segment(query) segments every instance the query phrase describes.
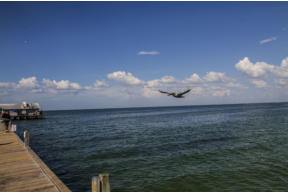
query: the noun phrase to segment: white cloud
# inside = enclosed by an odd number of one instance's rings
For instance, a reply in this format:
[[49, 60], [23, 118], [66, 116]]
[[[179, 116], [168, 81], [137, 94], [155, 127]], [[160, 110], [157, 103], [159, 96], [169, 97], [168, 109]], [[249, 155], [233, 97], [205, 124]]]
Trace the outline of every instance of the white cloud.
[[288, 57], [286, 57], [286, 58], [282, 60], [281, 65], [281, 67], [286, 68], [288, 67]]
[[199, 76], [198, 74], [194, 73], [188, 78], [184, 79], [184, 81], [182, 82], [187, 83], [198, 83], [202, 82], [202, 80]]
[[[162, 77], [158, 79], [143, 81], [133, 75], [129, 72], [121, 71], [118, 71], [107, 74], [107, 78], [123, 84], [125, 85], [110, 85], [104, 80], [96, 80], [92, 85], [84, 85], [82, 86], [78, 83], [67, 80], [61, 80], [57, 81], [44, 78], [38, 84], [36, 77], [22, 78], [18, 83], [0, 82], [0, 90], [2, 94], [17, 94], [21, 89], [21, 93], [26, 92], [27, 94], [36, 93], [59, 95], [64, 94], [66, 98], [66, 94], [84, 94], [84, 90], [89, 94], [103, 95], [104, 96], [130, 99], [134, 99], [144, 97], [149, 98], [153, 98], [162, 96], [158, 90], [161, 89], [175, 92], [179, 92], [184, 89], [191, 88], [191, 90], [187, 97], [195, 95], [203, 96], [207, 96], [207, 92], [212, 94], [209, 90], [212, 85], [221, 85], [216, 89], [211, 89], [214, 91], [213, 96], [225, 96], [230, 94], [230, 90], [227, 89], [227, 85], [231, 87], [241, 87], [241, 85], [233, 82], [233, 84], [228, 81], [235, 81], [230, 78], [226, 77], [225, 73], [221, 72], [208, 72], [204, 78], [201, 78], [198, 74], [194, 73], [189, 77], [183, 80], [177, 80], [174, 76], [168, 75]], [[134, 87], [124, 86], [126, 85], [131, 85]], [[196, 87], [192, 84], [197, 83]]]
[[51, 81], [52, 85], [56, 87], [58, 89], [68, 89], [70, 85], [70, 81], [68, 80], [63, 80], [56, 82], [58, 81], [55, 80]]
[[139, 54], [137, 55], [157, 55], [161, 53], [157, 51], [141, 51], [137, 53]]
[[161, 96], [160, 95], [159, 91], [152, 88], [144, 87], [142, 90], [142, 95], [147, 98], [157, 97]]
[[199, 87], [195, 87], [191, 88], [191, 91], [189, 91], [193, 94], [199, 94], [197, 95], [202, 94], [203, 90], [203, 88]]
[[223, 82], [231, 80], [230, 78], [226, 77], [225, 73], [219, 72], [208, 72], [204, 77], [204, 79], [208, 82]]
[[277, 77], [282, 78], [288, 78], [288, 57], [286, 57], [286, 58], [282, 60], [281, 65], [282, 66], [275, 66], [273, 70], [271, 72], [275, 74]]
[[263, 88], [267, 87], [267, 83], [263, 80], [258, 80], [254, 79], [256, 80], [251, 80], [252, 85], [253, 84], [258, 88]]
[[261, 77], [265, 75], [266, 75], [267, 71], [272, 71], [274, 67], [273, 65], [268, 64], [264, 62], [257, 62], [254, 64], [247, 58], [249, 57], [246, 57], [242, 60], [241, 60], [235, 65], [236, 69], [242, 72], [250, 77], [256, 78]]
[[82, 87], [77, 83], [71, 82], [68, 80], [62, 80], [57, 82], [56, 80], [51, 80], [43, 78], [42, 82], [46, 88], [49, 88], [61, 90], [80, 90]]
[[17, 88], [17, 84], [12, 82], [0, 82], [0, 96], [10, 95], [9, 94], [9, 92], [15, 90]]
[[99, 88], [108, 87], [109, 85], [106, 81], [102, 80], [96, 80], [94, 84], [94, 87]]
[[276, 77], [281, 78], [288, 78], [288, 68], [278, 67], [278, 66], [274, 68], [271, 72], [275, 74], [273, 75], [276, 75]]
[[37, 81], [36, 77], [32, 76], [34, 77], [24, 78], [23, 78], [18, 82], [17, 87], [18, 88], [28, 88], [30, 89], [38, 87], [39, 85]]
[[70, 83], [71, 88], [78, 90], [82, 88], [81, 87], [78, 83]]
[[[191, 88], [190, 95], [194, 95], [193, 94], [206, 96], [208, 92], [212, 90], [211, 95], [214, 96], [229, 96], [232, 91], [226, 87], [237, 88], [249, 88], [245, 86], [234, 81], [236, 80], [226, 76], [224, 72], [209, 72], [202, 78], [198, 75], [195, 73], [191, 75], [192, 76], [183, 80], [177, 80], [172, 76], [165, 76], [160, 79], [158, 79], [147, 81], [146, 86], [150, 88], [154, 88], [168, 90], [166, 89], [171, 90], [176, 92], [180, 89], [184, 89], [188, 86]], [[193, 86], [193, 84], [197, 84], [197, 87]], [[203, 91], [206, 90], [205, 92]]]
[[232, 92], [228, 89], [219, 89], [221, 90], [217, 90], [213, 91], [212, 96], [222, 97], [225, 96], [229, 96], [231, 93]]
[[277, 37], [272, 37], [259, 41], [260, 44], [264, 44], [269, 42], [277, 40]]
[[107, 75], [108, 78], [111, 79], [115, 80], [115, 81], [129, 85], [139, 85], [145, 83], [139, 79], [131, 74], [130, 72], [126, 73], [125, 71], [116, 71], [118, 72], [114, 72]]
[[0, 92], [5, 93], [11, 95], [15, 95], [24, 96], [25, 92], [26, 94], [33, 93], [48, 93], [52, 94], [67, 93], [77, 93], [82, 90], [86, 90], [89, 86], [85, 87], [80, 86], [80, 84], [75, 82], [71, 82], [68, 80], [60, 80], [62, 81], [51, 80], [43, 78], [42, 82], [38, 83], [37, 78], [33, 76], [34, 77], [23, 78], [18, 81], [18, 83], [8, 82], [0, 82]]
[[261, 79], [265, 78], [268, 74], [270, 74], [272, 78], [277, 79], [284, 78], [288, 78], [288, 57], [282, 60], [281, 65], [279, 66], [268, 64], [264, 62], [257, 62], [254, 64], [251, 62], [249, 60], [246, 56], [243, 60], [241, 60], [235, 65], [236, 69], [242, 72], [248, 76], [250, 78], [254, 78]]
[[176, 81], [176, 79], [172, 76], [165, 76], [161, 78], [161, 81], [165, 83], [171, 83]]
[[147, 81], [147, 86], [152, 87], [159, 87], [166, 86], [172, 83], [175, 83], [176, 81], [176, 79], [172, 76], [164, 76], [160, 79], [158, 79]]
[[147, 82], [147, 85], [150, 87], [157, 87], [161, 85], [161, 80], [157, 79], [153, 80], [151, 80]]

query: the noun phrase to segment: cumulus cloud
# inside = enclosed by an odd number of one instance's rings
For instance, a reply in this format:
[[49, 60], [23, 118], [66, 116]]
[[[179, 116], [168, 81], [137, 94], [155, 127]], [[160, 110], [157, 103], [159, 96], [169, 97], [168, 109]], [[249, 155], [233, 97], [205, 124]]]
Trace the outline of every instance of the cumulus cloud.
[[174, 82], [177, 80], [172, 76], [165, 76], [161, 78], [161, 81], [165, 83], [169, 83]]
[[137, 53], [139, 54], [137, 55], [157, 55], [161, 53], [157, 51], [141, 51]]
[[182, 82], [186, 83], [201, 83], [202, 81], [202, 80], [199, 76], [198, 74], [194, 73], [188, 78], [184, 79], [185, 80]]
[[253, 84], [258, 88], [263, 88], [267, 87], [267, 83], [263, 80], [259, 80], [255, 79], [256, 80], [251, 80], [252, 85]]
[[272, 71], [274, 67], [273, 65], [268, 64], [264, 62], [257, 62], [254, 64], [251, 62], [250, 61], [248, 57], [245, 57], [245, 58], [241, 60], [235, 65], [236, 69], [242, 72], [248, 76], [251, 77], [256, 78], [263, 77], [265, 74], [266, 76], [267, 71]]
[[[34, 77], [23, 78], [18, 81], [18, 83], [10, 82], [0, 82], [0, 89], [1, 95], [10, 95], [12, 96], [14, 92], [20, 92], [17, 94], [21, 95], [26, 92], [38, 93], [41, 92], [41, 87], [38, 82], [36, 77], [32, 76]], [[20, 93], [22, 94], [19, 94]]]
[[269, 42], [277, 40], [277, 37], [272, 37], [259, 41], [260, 44], [264, 44]]
[[257, 62], [253, 64], [246, 56], [243, 60], [241, 60], [235, 65], [236, 69], [242, 72], [246, 75], [247, 75], [250, 80], [251, 78], [250, 82], [254, 85], [259, 88], [263, 88], [267, 87], [267, 83], [262, 79], [266, 79], [270, 78], [274, 79], [274, 80], [278, 86], [282, 86], [286, 85], [284, 84], [288, 78], [288, 57], [284, 58], [282, 61], [280, 66], [268, 64], [264, 62]]
[[[164, 76], [158, 79], [144, 81], [138, 78], [129, 72], [121, 71], [118, 71], [107, 74], [107, 79], [113, 80], [123, 84], [111, 86], [104, 80], [97, 80], [90, 85], [83, 85], [83, 86], [76, 82], [72, 82], [69, 80], [51, 80], [44, 77], [41, 82], [38, 82], [36, 77], [23, 78], [16, 83], [10, 82], [0, 82], [0, 90], [2, 94], [17, 93], [18, 91], [30, 93], [59, 94], [70, 94], [85, 93], [83, 92], [105, 95], [112, 97], [114, 96], [127, 98], [140, 97], [145, 97], [149, 98], [162, 96], [158, 90], [168, 90], [176, 92], [179, 92], [188, 88], [192, 88], [189, 94], [190, 96], [197, 95], [206, 95], [212, 85], [220, 85], [219, 89], [214, 91], [213, 96], [225, 96], [230, 94], [230, 89], [228, 92], [227, 87], [231, 87], [244, 88], [239, 84], [235, 83], [233, 79], [227, 77], [224, 72], [208, 72], [204, 77], [200, 77], [198, 74], [194, 73], [186, 79], [178, 80], [173, 76], [169, 75]], [[283, 60], [283, 65], [286, 66], [286, 61]], [[112, 95], [108, 94], [115, 93]]]
[[204, 80], [206, 80], [208, 82], [225, 82], [231, 80], [230, 78], [226, 77], [225, 73], [223, 72], [209, 72], [204, 76]]
[[30, 89], [34, 88], [39, 87], [38, 81], [37, 81], [36, 77], [32, 76], [34, 77], [24, 78], [23, 78], [18, 82], [17, 87], [20, 88], [24, 88], [29, 89], [30, 87]]
[[105, 81], [96, 81], [94, 86], [82, 86], [78, 83], [69, 81], [70, 80], [61, 80], [59, 81], [43, 78], [41, 82], [38, 83], [37, 78], [35, 77], [29, 77], [27, 78], [23, 78], [16, 83], [10, 82], [0, 82], [0, 91], [2, 94], [9, 95], [7, 94], [14, 95], [22, 95], [26, 93], [40, 93], [47, 94], [45, 93], [54, 94], [74, 94], [95, 89], [95, 85], [99, 87], [99, 86], [103, 87], [107, 85]]
[[286, 58], [282, 60], [281, 65], [282, 66], [275, 66], [271, 72], [275, 74], [277, 77], [282, 78], [288, 78], [288, 57], [286, 57]]
[[286, 58], [282, 60], [281, 65], [281, 67], [286, 68], [288, 68], [288, 57], [286, 57]]
[[77, 90], [81, 89], [81, 86], [77, 83], [70, 83], [70, 87]]
[[164, 76], [160, 79], [158, 79], [147, 81], [147, 86], [152, 87], [159, 87], [166, 86], [172, 83], [175, 83], [176, 81], [176, 79], [172, 76]]
[[[190, 95], [202, 95], [213, 90], [214, 91], [210, 94], [213, 96], [221, 97], [222, 96], [226, 96], [230, 95], [231, 91], [228, 87], [233, 88], [249, 88], [245, 86], [234, 81], [236, 81], [236, 80], [226, 76], [227, 75], [223, 72], [208, 72], [202, 79], [198, 74], [194, 73], [189, 77], [185, 79], [181, 80], [177, 80], [172, 76], [165, 76], [160, 79], [151, 80], [146, 82], [145, 85], [146, 87], [151, 88], [157, 89], [172, 90], [177, 92], [177, 90], [191, 88]], [[205, 92], [203, 91], [206, 90]]]
[[86, 86], [82, 87], [79, 83], [71, 82], [68, 80], [59, 80], [61, 81], [51, 80], [43, 78], [42, 81], [42, 85], [41, 89], [43, 89], [38, 92], [54, 94], [69, 94], [67, 93], [76, 94], [82, 91], [90, 89], [90, 86]]
[[143, 84], [143, 81], [142, 81], [136, 77], [131, 74], [133, 73], [127, 72], [127, 73], [124, 71], [116, 71], [118, 72], [114, 72], [107, 75], [108, 78], [124, 84], [131, 85], [138, 85]]
[[77, 83], [71, 82], [68, 80], [62, 80], [57, 82], [56, 80], [51, 80], [43, 78], [42, 83], [48, 88], [52, 88], [62, 90], [68, 89], [77, 90], [81, 89], [81, 86]]
[[106, 81], [102, 80], [96, 80], [94, 84], [94, 85], [95, 88], [99, 88], [108, 87], [109, 85]]

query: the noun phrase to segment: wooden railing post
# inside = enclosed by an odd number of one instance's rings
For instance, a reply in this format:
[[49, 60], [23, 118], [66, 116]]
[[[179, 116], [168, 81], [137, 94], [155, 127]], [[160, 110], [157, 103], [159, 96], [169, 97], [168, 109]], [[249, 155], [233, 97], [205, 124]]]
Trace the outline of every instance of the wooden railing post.
[[99, 177], [93, 176], [92, 179], [92, 192], [110, 192], [110, 185], [109, 178], [109, 174], [99, 174]]
[[100, 184], [101, 184], [100, 188], [101, 186], [101, 191], [104, 192], [110, 192], [110, 187], [109, 178], [109, 174], [99, 174]]
[[29, 147], [29, 142], [30, 134], [29, 130], [25, 130], [24, 133], [24, 147]]
[[91, 182], [92, 186], [92, 192], [100, 192], [100, 182], [99, 177], [93, 176], [92, 179], [92, 184]]

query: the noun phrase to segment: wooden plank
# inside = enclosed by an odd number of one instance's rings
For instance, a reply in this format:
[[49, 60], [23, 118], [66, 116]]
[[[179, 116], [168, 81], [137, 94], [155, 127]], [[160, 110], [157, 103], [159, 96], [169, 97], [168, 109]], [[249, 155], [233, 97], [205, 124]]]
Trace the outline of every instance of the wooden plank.
[[43, 192], [54, 192], [59, 191], [66, 192], [70, 192], [70, 189], [50, 170], [47, 166], [35, 153], [29, 146], [24, 147], [24, 144], [18, 136], [14, 133], [0, 132], [0, 191], [6, 192]]

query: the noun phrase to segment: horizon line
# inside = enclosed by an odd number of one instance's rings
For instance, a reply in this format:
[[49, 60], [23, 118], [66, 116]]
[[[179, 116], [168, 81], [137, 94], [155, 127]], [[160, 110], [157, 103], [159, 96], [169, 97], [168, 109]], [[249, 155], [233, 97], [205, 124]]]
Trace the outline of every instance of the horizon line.
[[118, 107], [100, 108], [91, 108], [85, 109], [87, 108], [73, 109], [63, 109], [45, 110], [41, 110], [46, 112], [49, 111], [74, 111], [91, 110], [101, 110], [118, 109], [127, 109], [144, 108], [161, 108], [178, 107], [183, 107], [200, 106], [216, 106], [233, 105], [246, 105], [259, 104], [263, 104], [280, 103], [288, 103], [288, 101], [283, 101], [281, 102], [254, 102], [240, 103], [236, 103], [218, 104], [208, 104], [190, 105], [182, 105], [162, 106], [147, 106], [129, 107]]

